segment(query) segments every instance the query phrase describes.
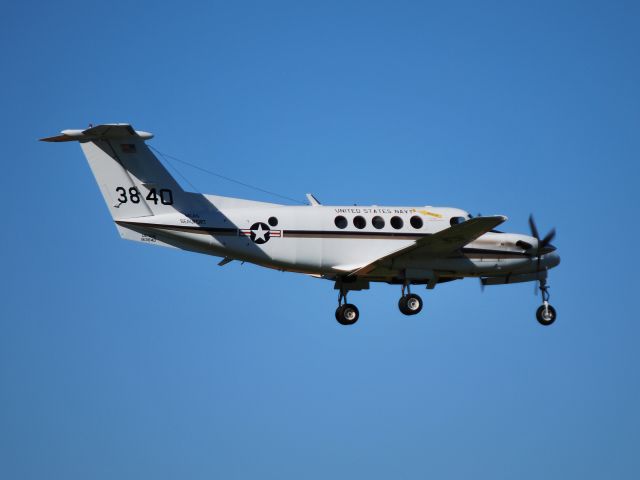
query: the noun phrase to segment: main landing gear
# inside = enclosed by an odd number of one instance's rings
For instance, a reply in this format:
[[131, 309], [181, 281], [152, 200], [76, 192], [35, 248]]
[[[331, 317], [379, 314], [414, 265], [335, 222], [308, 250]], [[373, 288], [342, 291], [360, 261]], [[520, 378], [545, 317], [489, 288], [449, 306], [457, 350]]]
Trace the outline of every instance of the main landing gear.
[[549, 304], [549, 299], [550, 295], [548, 291], [550, 287], [546, 284], [546, 280], [540, 280], [540, 289], [542, 296], [543, 304], [537, 309], [536, 313], [536, 317], [538, 321], [541, 325], [548, 326], [555, 322], [557, 316], [555, 308]]
[[[358, 321], [359, 317], [359, 311], [356, 306], [347, 302], [347, 297], [348, 289], [340, 286], [339, 292], [338, 305], [335, 314], [336, 320], [342, 325], [352, 325]], [[406, 315], [414, 315], [419, 313], [423, 307], [423, 301], [419, 295], [410, 293], [410, 284], [404, 284], [402, 287], [402, 295], [398, 302], [398, 306], [401, 312]]]
[[[416, 294], [412, 294], [410, 291], [410, 286], [408, 283], [402, 285], [402, 295], [398, 302], [399, 309], [403, 314], [408, 315], [414, 315], [418, 313], [422, 310], [423, 306], [423, 302], [420, 296]], [[407, 293], [405, 295], [405, 288]]]
[[351, 325], [357, 322], [359, 317], [359, 313], [358, 309], [355, 305], [347, 303], [347, 290], [341, 288], [338, 301], [339, 305], [335, 313], [336, 320], [342, 325]]

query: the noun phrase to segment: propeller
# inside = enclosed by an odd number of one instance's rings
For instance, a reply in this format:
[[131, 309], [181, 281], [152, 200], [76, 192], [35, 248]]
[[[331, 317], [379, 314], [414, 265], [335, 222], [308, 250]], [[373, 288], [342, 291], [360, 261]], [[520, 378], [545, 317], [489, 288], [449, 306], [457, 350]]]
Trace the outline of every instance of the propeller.
[[541, 240], [533, 215], [530, 215], [529, 220], [529, 224], [532, 236], [538, 241], [537, 249], [535, 254], [539, 257], [546, 253], [550, 253], [556, 249], [549, 243], [555, 238], [556, 232], [555, 228], [552, 228]]
[[[533, 215], [530, 215], [529, 220], [529, 224], [532, 236], [537, 239], [537, 246], [535, 250], [532, 254], [537, 257], [537, 265], [536, 270], [539, 274], [540, 270], [541, 255], [553, 252], [556, 248], [550, 243], [556, 235], [556, 228], [552, 228], [541, 240], [539, 234]], [[537, 287], [533, 294], [537, 294]]]

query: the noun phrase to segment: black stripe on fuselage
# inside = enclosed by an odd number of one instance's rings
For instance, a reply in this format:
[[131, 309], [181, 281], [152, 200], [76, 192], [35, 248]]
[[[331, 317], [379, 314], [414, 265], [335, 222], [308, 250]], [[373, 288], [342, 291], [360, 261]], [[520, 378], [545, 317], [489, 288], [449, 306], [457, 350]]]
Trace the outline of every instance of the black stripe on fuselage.
[[[380, 238], [406, 240], [413, 240], [432, 235], [431, 234], [411, 233], [381, 232], [351, 231], [334, 231], [312, 230], [282, 230], [282, 237], [301, 238], [373, 238], [378, 239]], [[234, 228], [226, 228], [210, 227], [190, 225], [179, 225], [157, 224], [141, 222], [123, 221], [116, 221], [117, 224], [124, 226], [134, 226], [146, 228], [152, 228], [177, 231], [182, 231], [199, 234], [228, 235], [239, 235], [240, 229]], [[248, 229], [241, 229], [243, 230], [248, 231]]]
[[[301, 238], [342, 238], [377, 239], [415, 240], [429, 236], [432, 234], [410, 233], [382, 232], [350, 231], [299, 230], [282, 230], [282, 237]], [[127, 226], [187, 232], [191, 233], [228, 236], [238, 236], [241, 229], [214, 227], [156, 224], [140, 222], [122, 221], [116, 221], [116, 223], [123, 226]], [[513, 257], [529, 257], [525, 253], [502, 250], [483, 249], [463, 247], [460, 251], [462, 254], [474, 257], [480, 256]]]
[[127, 226], [176, 231], [180, 231], [198, 234], [223, 235], [230, 236], [228, 235], [237, 236], [239, 231], [237, 228], [219, 228], [215, 227], [193, 226], [172, 225], [147, 223], [143, 222], [117, 221], [115, 222], [122, 226], [129, 227]]
[[413, 240], [430, 236], [432, 234], [416, 233], [384, 232], [360, 231], [335, 231], [313, 230], [283, 230], [283, 236], [297, 238], [355, 238], [388, 239]]

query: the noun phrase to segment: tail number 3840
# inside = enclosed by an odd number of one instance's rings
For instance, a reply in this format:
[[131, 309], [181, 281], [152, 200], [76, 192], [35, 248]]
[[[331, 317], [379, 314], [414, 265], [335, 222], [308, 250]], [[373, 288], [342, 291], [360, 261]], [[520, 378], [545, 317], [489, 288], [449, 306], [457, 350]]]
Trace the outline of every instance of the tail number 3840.
[[[145, 199], [157, 205], [159, 201], [162, 205], [173, 205], [173, 195], [171, 189], [162, 189], [158, 190], [151, 188]], [[129, 202], [136, 204], [140, 202], [142, 197], [140, 191], [135, 187], [131, 187], [127, 189], [123, 187], [117, 187], [116, 191], [119, 195], [117, 199], [121, 204]]]

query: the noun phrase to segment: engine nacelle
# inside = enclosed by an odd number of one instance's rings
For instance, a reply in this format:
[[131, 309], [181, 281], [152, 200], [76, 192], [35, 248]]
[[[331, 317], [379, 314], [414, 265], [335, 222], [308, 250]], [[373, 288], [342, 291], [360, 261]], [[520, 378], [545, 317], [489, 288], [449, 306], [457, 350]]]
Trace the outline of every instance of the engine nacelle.
[[546, 269], [541, 271], [532, 273], [522, 274], [507, 275], [499, 277], [491, 277], [481, 278], [482, 285], [501, 285], [506, 284], [545, 280], [547, 277], [547, 273]]

